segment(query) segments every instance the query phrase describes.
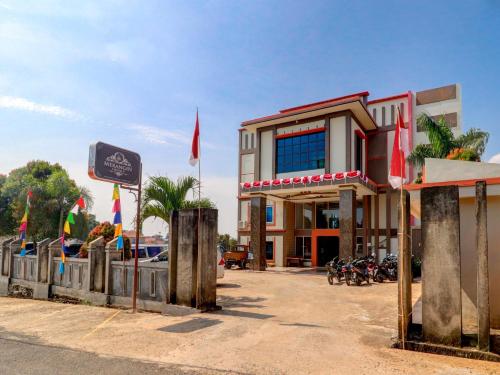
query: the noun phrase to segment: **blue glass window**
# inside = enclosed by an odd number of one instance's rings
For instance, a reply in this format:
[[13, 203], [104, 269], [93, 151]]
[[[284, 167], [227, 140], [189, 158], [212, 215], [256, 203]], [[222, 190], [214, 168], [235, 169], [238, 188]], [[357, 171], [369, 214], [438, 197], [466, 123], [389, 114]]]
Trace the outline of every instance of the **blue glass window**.
[[266, 206], [266, 223], [268, 223], [272, 224], [273, 222], [273, 206]]
[[325, 131], [318, 132], [278, 139], [276, 141], [276, 173], [284, 173], [298, 171], [318, 169], [324, 168], [325, 162]]

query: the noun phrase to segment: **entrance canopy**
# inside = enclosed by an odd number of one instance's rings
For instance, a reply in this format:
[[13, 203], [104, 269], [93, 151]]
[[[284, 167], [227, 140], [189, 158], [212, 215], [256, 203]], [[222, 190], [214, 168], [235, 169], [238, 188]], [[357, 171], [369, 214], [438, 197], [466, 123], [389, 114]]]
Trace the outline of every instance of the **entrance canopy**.
[[356, 191], [356, 196], [372, 195], [376, 195], [376, 184], [370, 180], [359, 171], [350, 171], [337, 173], [279, 179], [248, 182], [241, 184], [242, 192], [242, 196], [265, 195], [291, 201], [298, 201], [312, 199], [316, 200], [338, 198], [340, 189], [344, 187], [354, 187]]

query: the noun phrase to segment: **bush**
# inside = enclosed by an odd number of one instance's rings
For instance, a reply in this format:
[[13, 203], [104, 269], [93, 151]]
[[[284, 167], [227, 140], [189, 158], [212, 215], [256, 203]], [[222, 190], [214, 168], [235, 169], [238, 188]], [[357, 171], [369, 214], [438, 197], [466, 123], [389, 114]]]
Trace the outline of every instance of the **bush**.
[[[93, 241], [102, 236], [104, 240], [104, 246], [114, 238], [115, 226], [107, 221], [96, 226], [89, 234], [83, 245], [81, 246], [79, 254], [80, 258], [88, 258], [88, 247], [89, 243]], [[125, 259], [131, 259], [131, 241], [127, 236], [123, 236], [124, 241], [125, 255]]]

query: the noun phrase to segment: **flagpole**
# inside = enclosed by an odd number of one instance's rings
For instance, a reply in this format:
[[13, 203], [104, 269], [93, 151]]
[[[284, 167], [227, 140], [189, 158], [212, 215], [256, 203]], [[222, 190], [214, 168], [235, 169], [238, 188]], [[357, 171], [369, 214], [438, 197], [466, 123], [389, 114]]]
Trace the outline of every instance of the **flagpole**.
[[[402, 342], [403, 350], [405, 350], [405, 341], [406, 331], [405, 333], [406, 321], [405, 310], [403, 306], [404, 303], [403, 298], [403, 288], [405, 257], [404, 259], [405, 254], [404, 243], [405, 227], [404, 229], [405, 224], [404, 217], [406, 214], [403, 210], [403, 162], [402, 158], [404, 155], [402, 150], [401, 137], [401, 129], [398, 129], [399, 140], [400, 164], [400, 180], [401, 184], [400, 189], [400, 219], [399, 248], [400, 264], [401, 264], [399, 277], [400, 277], [399, 287], [400, 291], [400, 302], [401, 324], [401, 330]], [[400, 110], [398, 105], [398, 118], [401, 118]], [[402, 126], [399, 123], [398, 126]]]

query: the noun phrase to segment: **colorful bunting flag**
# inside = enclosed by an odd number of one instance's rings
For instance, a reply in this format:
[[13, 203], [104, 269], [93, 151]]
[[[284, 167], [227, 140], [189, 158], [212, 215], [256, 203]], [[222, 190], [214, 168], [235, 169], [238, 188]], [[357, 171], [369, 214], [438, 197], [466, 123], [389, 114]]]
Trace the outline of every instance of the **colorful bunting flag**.
[[71, 224], [75, 225], [74, 215], [78, 215], [80, 209], [85, 209], [86, 207], [83, 197], [80, 196], [72, 208], [69, 212], [65, 222], [63, 231], [61, 239], [61, 260], [59, 264], [59, 273], [62, 274], [64, 273], [65, 253], [65, 234], [71, 234]]
[[19, 229], [21, 244], [21, 248], [20, 255], [25, 257], [26, 253], [26, 236], [27, 226], [28, 222], [29, 210], [31, 206], [31, 202], [30, 201], [32, 196], [32, 192], [29, 190], [27, 194], [27, 196], [25, 210], [24, 214], [21, 220], [21, 224]]
[[117, 250], [124, 250], [124, 244], [122, 230], [122, 224], [121, 209], [120, 198], [119, 185], [114, 183], [113, 195], [112, 196], [113, 201], [113, 206], [112, 211], [115, 215], [114, 216], [113, 224], [115, 225], [115, 229], [114, 238], [117, 238]]

